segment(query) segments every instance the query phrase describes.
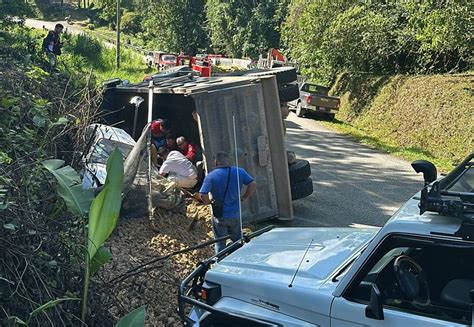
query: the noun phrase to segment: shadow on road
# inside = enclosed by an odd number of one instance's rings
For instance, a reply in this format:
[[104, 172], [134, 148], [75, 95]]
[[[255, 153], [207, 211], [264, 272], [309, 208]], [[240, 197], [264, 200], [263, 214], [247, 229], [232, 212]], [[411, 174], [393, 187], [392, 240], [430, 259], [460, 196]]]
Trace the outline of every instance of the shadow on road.
[[414, 173], [408, 163], [377, 152], [346, 137], [328, 130], [323, 127], [315, 121], [297, 118], [293, 115], [286, 123], [287, 129], [286, 136], [288, 148], [296, 153], [297, 157], [307, 159], [311, 164], [314, 192], [312, 196], [294, 202], [294, 212], [297, 219], [293, 221], [279, 224], [285, 226], [347, 226], [353, 223], [380, 226], [411, 196], [422, 187], [422, 178]]

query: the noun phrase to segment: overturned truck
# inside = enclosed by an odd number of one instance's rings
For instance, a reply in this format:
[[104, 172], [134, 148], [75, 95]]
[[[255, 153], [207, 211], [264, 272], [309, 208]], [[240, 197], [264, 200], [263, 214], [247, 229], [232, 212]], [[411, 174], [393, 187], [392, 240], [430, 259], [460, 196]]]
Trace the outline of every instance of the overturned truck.
[[[103, 118], [106, 123], [122, 129], [137, 139], [137, 131], [141, 131], [147, 124], [147, 104], [149, 104], [149, 94], [153, 94], [152, 119], [161, 118], [171, 120], [178, 131], [176, 136], [182, 134], [201, 148], [205, 171], [211, 171], [214, 167], [213, 156], [220, 151], [226, 151], [231, 157], [234, 163], [246, 169], [255, 179], [258, 185], [256, 193], [248, 202], [243, 203], [242, 218], [244, 222], [256, 222], [273, 218], [288, 220], [293, 218], [292, 201], [310, 195], [313, 191], [309, 164], [300, 160], [289, 165], [284, 140], [284, 128], [281, 113], [276, 76], [267, 76], [205, 78], [190, 76], [182, 76], [165, 80], [158, 80], [133, 84], [126, 84], [119, 80], [109, 81], [106, 86], [102, 108]], [[137, 106], [129, 103], [134, 96], [140, 96], [145, 100]]]

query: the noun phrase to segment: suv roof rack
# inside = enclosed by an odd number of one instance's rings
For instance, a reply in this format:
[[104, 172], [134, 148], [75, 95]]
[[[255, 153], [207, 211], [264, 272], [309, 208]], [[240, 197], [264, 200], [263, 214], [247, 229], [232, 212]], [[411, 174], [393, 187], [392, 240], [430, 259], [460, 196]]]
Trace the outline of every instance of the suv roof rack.
[[427, 178], [433, 178], [433, 167], [436, 175], [436, 170], [431, 163], [424, 161], [418, 161], [411, 164], [417, 172], [423, 172], [425, 179], [425, 186], [422, 190], [419, 206], [420, 210], [420, 215], [427, 211], [432, 212], [436, 212], [443, 215], [457, 218], [461, 220], [461, 226], [454, 236], [460, 237], [465, 240], [474, 240], [474, 193], [466, 192], [455, 192], [447, 190], [456, 182], [468, 171], [474, 168], [474, 151], [467, 158], [445, 177], [430, 184], [427, 182]]

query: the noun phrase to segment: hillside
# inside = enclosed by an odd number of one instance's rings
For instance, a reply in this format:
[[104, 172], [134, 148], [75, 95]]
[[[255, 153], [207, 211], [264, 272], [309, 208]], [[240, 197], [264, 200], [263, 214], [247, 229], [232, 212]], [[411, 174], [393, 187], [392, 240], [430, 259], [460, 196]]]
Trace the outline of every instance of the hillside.
[[337, 118], [342, 121], [362, 130], [371, 136], [400, 147], [414, 149], [436, 158], [453, 162], [458, 161], [474, 150], [474, 108], [473, 104], [474, 74], [409, 76], [403, 75], [389, 76], [355, 75], [344, 73], [339, 76], [331, 92], [341, 97], [341, 108]]

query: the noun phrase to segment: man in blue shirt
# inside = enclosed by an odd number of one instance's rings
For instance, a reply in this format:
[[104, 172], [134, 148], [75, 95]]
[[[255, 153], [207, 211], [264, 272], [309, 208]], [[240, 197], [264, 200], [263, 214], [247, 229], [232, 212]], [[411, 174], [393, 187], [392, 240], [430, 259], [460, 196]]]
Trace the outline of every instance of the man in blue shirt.
[[[223, 214], [221, 218], [212, 216], [212, 225], [215, 239], [225, 236], [230, 235], [233, 242], [237, 241], [241, 237], [240, 214], [240, 202], [249, 198], [256, 191], [256, 183], [253, 178], [242, 168], [231, 166], [231, 162], [227, 154], [223, 152], [218, 152], [215, 158], [215, 166], [217, 167], [206, 176], [199, 192], [201, 200], [205, 205], [210, 203], [209, 193], [211, 193], [213, 199], [220, 200], [223, 204]], [[225, 248], [225, 241], [220, 241], [216, 243], [216, 254]], [[247, 186], [244, 194], [239, 198], [240, 191], [243, 185]]]

